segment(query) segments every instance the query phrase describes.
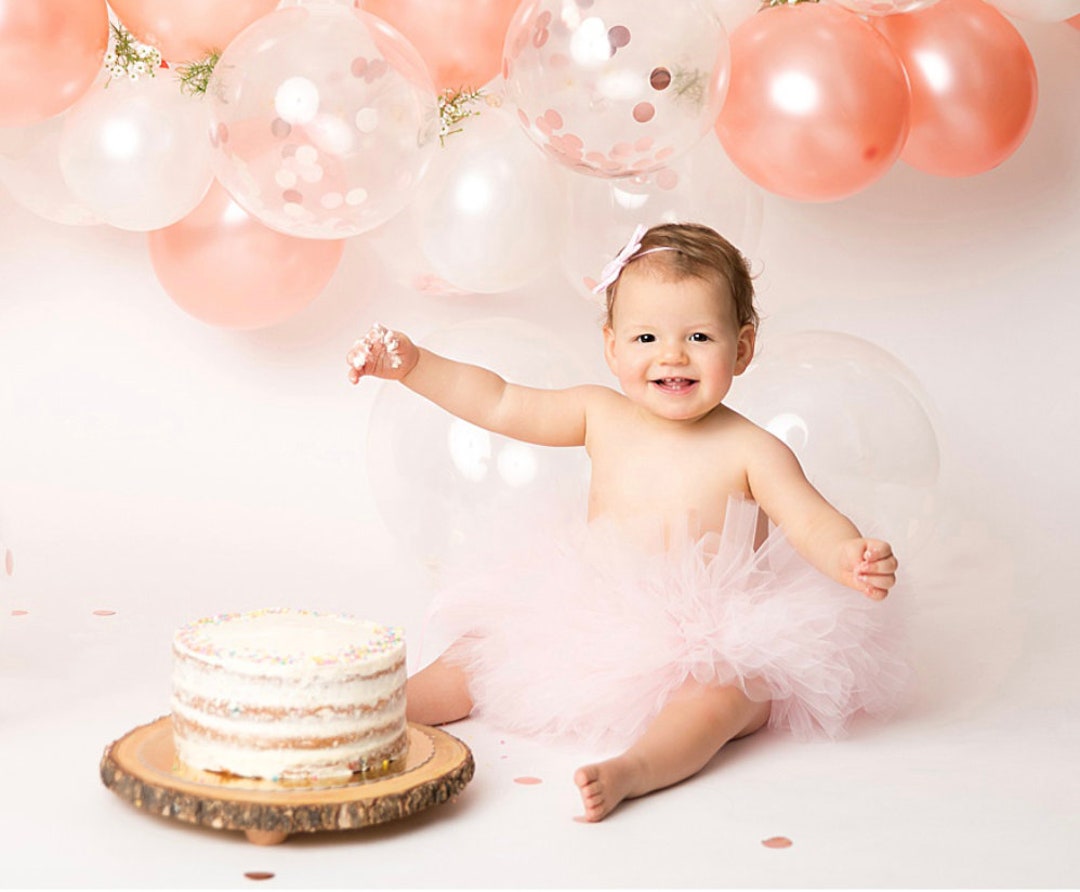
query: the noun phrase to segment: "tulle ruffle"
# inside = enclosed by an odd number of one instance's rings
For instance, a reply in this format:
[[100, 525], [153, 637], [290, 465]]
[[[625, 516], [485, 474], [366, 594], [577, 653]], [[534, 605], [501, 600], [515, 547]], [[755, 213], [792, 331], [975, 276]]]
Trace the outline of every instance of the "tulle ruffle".
[[690, 680], [709, 685], [736, 685], [755, 701], [772, 701], [770, 725], [803, 738], [841, 736], [857, 714], [887, 715], [898, 706], [913, 679], [892, 610], [828, 579], [800, 557], [779, 530], [761, 531], [755, 502], [731, 499], [722, 532], [696, 536], [689, 528], [646, 539], [631, 537], [604, 522], [561, 524], [556, 530], [531, 523], [517, 533], [492, 533], [480, 555], [449, 571], [429, 615], [429, 626], [442, 640], [454, 642], [447, 655], [466, 669], [477, 715], [508, 731], [545, 738], [571, 738], [598, 745], [625, 746], [637, 738], [677, 690]]

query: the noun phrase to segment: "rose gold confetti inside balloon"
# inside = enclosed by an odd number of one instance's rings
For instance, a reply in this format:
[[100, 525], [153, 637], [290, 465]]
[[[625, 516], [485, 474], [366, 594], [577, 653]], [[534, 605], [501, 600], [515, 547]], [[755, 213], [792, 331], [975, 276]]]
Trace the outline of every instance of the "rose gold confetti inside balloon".
[[520, 122], [530, 137], [556, 161], [582, 173], [609, 178], [632, 176], [659, 168], [697, 143], [714, 121], [723, 102], [728, 76], [728, 44], [726, 32], [713, 4], [704, 0], [682, 0], [661, 6], [654, 3], [631, 4], [614, 0], [525, 0], [508, 29], [503, 61], [508, 97], [517, 105]]
[[435, 147], [439, 123], [436, 96], [424, 63], [403, 37], [376, 17], [340, 4], [316, 2], [281, 9], [256, 21], [231, 42], [216, 67], [208, 91], [211, 102], [211, 142], [215, 148], [213, 164], [219, 180], [245, 210], [272, 228], [296, 236], [337, 239], [365, 232], [393, 216], [407, 204]]

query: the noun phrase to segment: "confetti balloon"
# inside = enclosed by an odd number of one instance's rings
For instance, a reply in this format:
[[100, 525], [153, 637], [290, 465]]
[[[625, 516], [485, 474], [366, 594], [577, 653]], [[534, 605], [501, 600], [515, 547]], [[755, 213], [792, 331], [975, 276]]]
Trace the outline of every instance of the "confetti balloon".
[[315, 238], [338, 239], [370, 230], [396, 214], [408, 203], [437, 143], [439, 124], [436, 97], [422, 60], [404, 38], [376, 17], [337, 3], [315, 3], [280, 9], [254, 22], [229, 45], [216, 67], [209, 86], [214, 170], [219, 180], [250, 214], [283, 233]]
[[864, 534], [889, 539], [898, 550], [907, 545], [907, 553], [927, 542], [933, 526], [940, 461], [939, 447], [929, 401], [915, 375], [894, 356], [867, 340], [838, 332], [808, 331], [770, 337], [763, 343], [747, 371], [735, 382], [729, 404], [785, 442], [797, 455], [809, 479], [834, 505], [859, 525]]
[[[467, 544], [502, 518], [569, 504], [583, 506], [588, 474], [584, 450], [536, 446], [494, 434], [456, 418], [399, 384], [386, 382], [375, 397], [368, 429], [367, 465], [376, 505], [388, 528], [410, 552], [430, 562], [437, 562], [451, 551]], [[511, 382], [540, 387], [562, 387], [580, 383], [586, 374], [562, 348], [558, 336], [534, 324], [507, 317], [474, 320], [437, 331], [420, 339], [424, 347], [453, 358], [489, 367]]]
[[833, 0], [831, 1], [861, 15], [876, 16], [883, 16], [907, 13], [931, 5], [939, 0]]
[[728, 80], [728, 46], [726, 33], [712, 0], [683, 0], [663, 5], [602, 0], [525, 0], [508, 29], [503, 65], [508, 97], [517, 105], [520, 122], [532, 139], [555, 161], [581, 173], [610, 178], [629, 176], [658, 169], [696, 144], [711, 126], [723, 102]]

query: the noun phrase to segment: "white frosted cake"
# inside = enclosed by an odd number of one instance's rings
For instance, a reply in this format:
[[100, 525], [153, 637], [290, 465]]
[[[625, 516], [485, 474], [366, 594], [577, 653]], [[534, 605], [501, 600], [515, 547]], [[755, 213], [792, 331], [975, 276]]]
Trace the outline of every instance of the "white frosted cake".
[[368, 775], [389, 773], [403, 766], [407, 748], [405, 708], [405, 646], [402, 631], [349, 616], [290, 609], [269, 609], [203, 618], [177, 630], [173, 640], [172, 711], [174, 738], [179, 761], [193, 768], [233, 775], [291, 782], [341, 782], [358, 773]]

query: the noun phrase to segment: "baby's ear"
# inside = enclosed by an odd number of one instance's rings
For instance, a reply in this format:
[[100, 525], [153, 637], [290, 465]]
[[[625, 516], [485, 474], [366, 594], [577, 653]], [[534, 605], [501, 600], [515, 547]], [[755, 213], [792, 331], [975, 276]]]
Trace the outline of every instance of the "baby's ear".
[[610, 324], [605, 324], [603, 328], [604, 348], [604, 356], [607, 364], [612, 373], [617, 375], [617, 364], [614, 352], [615, 337], [614, 332]]
[[751, 324], [746, 324], [739, 330], [737, 345], [737, 353], [734, 373], [738, 375], [744, 372], [753, 358], [756, 341], [756, 328]]

